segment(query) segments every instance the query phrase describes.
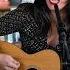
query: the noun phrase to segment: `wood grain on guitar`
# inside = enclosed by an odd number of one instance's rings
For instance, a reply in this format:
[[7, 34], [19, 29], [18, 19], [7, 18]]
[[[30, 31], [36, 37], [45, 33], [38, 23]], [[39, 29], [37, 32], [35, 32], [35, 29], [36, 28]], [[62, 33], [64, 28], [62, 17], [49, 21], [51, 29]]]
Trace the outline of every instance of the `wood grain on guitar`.
[[20, 66], [19, 70], [60, 70], [60, 60], [58, 55], [55, 51], [48, 49], [49, 50], [44, 50], [34, 54], [28, 54], [23, 51], [17, 47], [13, 45], [6, 42], [0, 41], [0, 53], [3, 53], [11, 55], [13, 57], [20, 62]]

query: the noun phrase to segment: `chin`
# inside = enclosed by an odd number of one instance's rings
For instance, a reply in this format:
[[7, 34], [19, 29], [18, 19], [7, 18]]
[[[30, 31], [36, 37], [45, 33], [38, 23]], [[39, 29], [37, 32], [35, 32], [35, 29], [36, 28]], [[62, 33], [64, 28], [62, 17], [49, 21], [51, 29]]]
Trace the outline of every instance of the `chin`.
[[[67, 5], [62, 5], [58, 4], [59, 11], [60, 10], [61, 10]], [[49, 7], [50, 10], [53, 11], [54, 11], [54, 6]]]

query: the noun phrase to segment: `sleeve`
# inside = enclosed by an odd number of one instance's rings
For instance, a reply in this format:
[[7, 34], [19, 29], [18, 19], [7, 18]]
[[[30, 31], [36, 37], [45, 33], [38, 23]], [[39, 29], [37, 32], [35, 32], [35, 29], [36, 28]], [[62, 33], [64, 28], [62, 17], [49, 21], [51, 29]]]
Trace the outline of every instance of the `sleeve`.
[[0, 18], [0, 36], [2, 36], [13, 33], [19, 31], [20, 23], [18, 19], [19, 17], [16, 11], [17, 10], [14, 10], [10, 12], [4, 16]]

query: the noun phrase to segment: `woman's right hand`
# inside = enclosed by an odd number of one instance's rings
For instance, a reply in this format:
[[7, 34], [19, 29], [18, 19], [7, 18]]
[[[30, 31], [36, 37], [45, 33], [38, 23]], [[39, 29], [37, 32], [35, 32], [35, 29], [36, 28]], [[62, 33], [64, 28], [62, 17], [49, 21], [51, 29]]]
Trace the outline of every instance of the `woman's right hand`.
[[20, 63], [14, 59], [9, 55], [4, 54], [0, 54], [0, 70], [18, 70], [19, 66], [20, 68]]

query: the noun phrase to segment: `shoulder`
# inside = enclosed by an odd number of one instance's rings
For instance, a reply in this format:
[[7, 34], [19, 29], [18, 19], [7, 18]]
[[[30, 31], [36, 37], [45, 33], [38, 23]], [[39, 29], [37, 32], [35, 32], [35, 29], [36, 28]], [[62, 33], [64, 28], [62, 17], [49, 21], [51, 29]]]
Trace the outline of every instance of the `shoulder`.
[[23, 13], [30, 12], [32, 9], [33, 11], [34, 5], [33, 3], [23, 3], [21, 4], [16, 8], [18, 9], [16, 10], [23, 11]]
[[5, 15], [2, 17], [0, 18], [9, 18], [7, 19], [14, 17], [15, 18], [19, 16], [21, 16], [21, 14], [25, 15], [24, 14], [31, 11], [32, 9], [33, 11], [33, 4], [31, 3], [23, 3], [19, 5], [16, 9], [9, 12]]
[[[30, 25], [32, 21], [32, 23], [36, 21], [33, 20], [35, 20], [33, 16], [33, 4], [31, 3], [23, 3], [25, 4], [20, 4], [16, 9], [11, 11], [4, 16], [0, 18], [0, 23], [1, 27], [3, 24], [4, 26], [7, 25], [12, 25], [10, 24], [19, 26], [26, 24], [25, 25], [29, 24], [30, 23]], [[24, 24], [22, 24], [23, 22]], [[17, 24], [18, 24], [19, 25], [17, 25]], [[28, 22], [29, 22], [29, 23], [28, 23]]]
[[19, 4], [17, 8], [28, 8], [26, 7], [30, 8], [28, 7], [35, 5], [32, 3], [21, 3], [20, 6]]

